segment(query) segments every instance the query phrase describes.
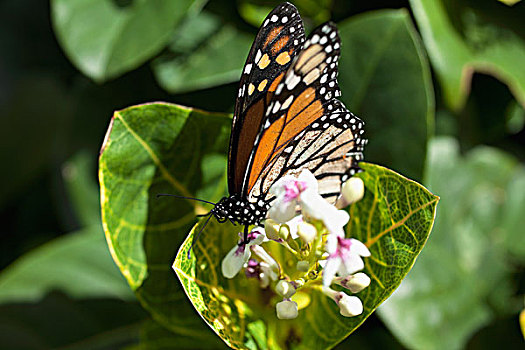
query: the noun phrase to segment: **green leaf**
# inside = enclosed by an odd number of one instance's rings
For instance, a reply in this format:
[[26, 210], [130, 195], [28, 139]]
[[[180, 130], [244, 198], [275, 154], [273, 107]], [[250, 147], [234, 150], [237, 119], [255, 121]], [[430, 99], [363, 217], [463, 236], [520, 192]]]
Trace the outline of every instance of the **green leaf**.
[[86, 300], [74, 300], [63, 294], [54, 292], [48, 295], [43, 300], [33, 303], [25, 303], [0, 305], [0, 343], [4, 349], [24, 349], [28, 350], [47, 349], [88, 349], [92, 350], [119, 349], [138, 342], [141, 327], [147, 315], [137, 303], [122, 302], [122, 300], [93, 298]]
[[144, 307], [153, 315], [154, 319], [173, 331], [189, 328], [182, 315], [189, 314], [195, 315], [171, 269], [171, 265], [178, 248], [195, 221], [195, 215], [205, 213], [206, 209], [198, 202], [169, 197], [155, 198], [158, 193], [166, 193], [194, 197], [199, 190], [217, 196], [202, 199], [213, 201], [219, 199], [225, 191], [226, 183], [220, 176], [210, 175], [224, 173], [224, 164], [203, 163], [217, 156], [224, 158], [228, 148], [231, 118], [224, 114], [214, 114], [166, 103], [153, 103], [126, 108], [114, 114], [102, 148], [99, 164], [103, 225], [112, 256]]
[[410, 178], [422, 180], [428, 136], [433, 132], [434, 106], [434, 98], [429, 67], [408, 13], [404, 10], [384, 10], [361, 15], [341, 23], [339, 29], [342, 42], [341, 47], [341, 60], [339, 64], [339, 79], [342, 92], [342, 99], [350, 110], [365, 120], [365, 136], [371, 141], [365, 148], [365, 159], [375, 163], [385, 164]]
[[398, 290], [380, 309], [380, 315], [392, 332], [409, 348], [440, 349], [459, 349], [464, 347], [470, 336], [493, 318], [493, 310], [502, 314], [517, 313], [521, 305], [519, 300], [509, 302], [511, 293], [516, 292], [512, 284], [512, 266], [525, 264], [525, 237], [523, 233], [525, 205], [525, 168], [513, 158], [499, 150], [483, 146], [477, 147], [464, 156], [460, 156], [458, 143], [452, 138], [440, 138], [433, 141], [430, 146], [426, 182], [430, 189], [441, 196], [441, 200], [433, 233], [417, 264]]
[[82, 226], [100, 225], [101, 220], [100, 211], [100, 207], [97, 184], [94, 175], [95, 158], [91, 153], [87, 152], [81, 151], [65, 163], [62, 168], [62, 174], [69, 199], [72, 203], [76, 215]]
[[[154, 61], [153, 65], [155, 76], [162, 88], [172, 93], [178, 93], [211, 87], [236, 81], [239, 79], [244, 64], [253, 38], [249, 35], [241, 32], [229, 24], [221, 24], [219, 19], [208, 13], [204, 12], [185, 23], [180, 33], [176, 37], [170, 48], [177, 54], [166, 54]], [[184, 50], [185, 54], [177, 53]], [[190, 45], [193, 41], [194, 45]]]
[[186, 239], [178, 253], [173, 266], [188, 296], [197, 310], [212, 329], [231, 347], [241, 349], [267, 348], [272, 349], [290, 348], [313, 349], [330, 348], [342, 340], [352, 332], [392, 293], [413, 265], [415, 259], [423, 247], [431, 229], [438, 199], [420, 185], [388, 169], [373, 164], [361, 163], [364, 172], [357, 175], [364, 180], [366, 190], [364, 199], [352, 206], [350, 210], [351, 220], [347, 234], [366, 243], [372, 252], [372, 257], [366, 260], [365, 272], [373, 279], [371, 285], [358, 295], [364, 303], [364, 314], [354, 318], [340, 317], [338, 307], [315, 287], [302, 289], [295, 296], [301, 305], [308, 304], [296, 320], [278, 321], [275, 314], [275, 303], [278, 298], [260, 289], [257, 281], [246, 279], [242, 274], [231, 280], [223, 278], [220, 267], [221, 260], [237, 242], [239, 229], [227, 223], [221, 224], [211, 220], [194, 247], [190, 259], [187, 255], [193, 241], [194, 233], [201, 228], [201, 224], [196, 225]]
[[523, 59], [525, 55], [525, 43], [523, 36], [519, 34], [524, 12], [518, 9], [507, 8], [495, 1], [480, 2], [466, 1], [455, 1], [452, 5], [440, 0], [411, 0], [410, 2], [433, 66], [442, 86], [444, 100], [453, 110], [460, 110], [464, 105], [470, 89], [470, 81], [474, 71], [493, 75], [508, 85], [517, 100], [525, 107], [525, 63]]
[[107, 247], [102, 230], [96, 226], [58, 238], [24, 255], [0, 273], [0, 303], [37, 301], [52, 290], [59, 290], [75, 298], [87, 298], [108, 297], [117, 298], [125, 300], [134, 299], [133, 295], [126, 284], [112, 260]]
[[98, 82], [105, 81], [137, 67], [156, 54], [167, 44], [176, 25], [191, 9], [195, 10], [201, 7], [203, 0], [196, 1], [186, 0], [175, 1], [165, 0], [146, 1], [142, 0], [133, 1], [127, 6], [117, 6], [116, 2], [111, 0], [51, 0], [51, 14], [54, 29], [60, 44], [71, 61], [82, 73]]

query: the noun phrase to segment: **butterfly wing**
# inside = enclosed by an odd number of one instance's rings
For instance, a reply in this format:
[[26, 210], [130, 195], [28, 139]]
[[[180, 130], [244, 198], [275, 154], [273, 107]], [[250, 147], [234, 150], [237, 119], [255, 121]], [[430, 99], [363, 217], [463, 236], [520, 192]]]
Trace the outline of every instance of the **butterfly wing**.
[[249, 200], [265, 199], [269, 187], [278, 179], [287, 174], [295, 174], [304, 169], [310, 169], [320, 182], [320, 193], [333, 203], [339, 193], [341, 182], [357, 170], [357, 161], [362, 158], [362, 149], [366, 142], [361, 137], [363, 130], [363, 122], [348, 111], [344, 105], [336, 99], [340, 94], [337, 82], [337, 64], [339, 57], [340, 41], [335, 24], [327, 23], [314, 30], [306, 41], [303, 49], [290, 66], [284, 77], [277, 87], [265, 111], [265, 117], [255, 141], [255, 146], [250, 154], [248, 172], [243, 183], [242, 194], [248, 196]]
[[279, 83], [283, 79], [286, 72], [304, 42], [304, 30], [302, 21], [296, 8], [291, 3], [283, 3], [275, 8], [265, 19], [250, 50], [241, 78], [234, 113], [228, 160], [228, 184], [230, 194], [239, 194], [242, 190], [242, 184], [245, 177], [252, 148], [264, 118], [264, 113]]

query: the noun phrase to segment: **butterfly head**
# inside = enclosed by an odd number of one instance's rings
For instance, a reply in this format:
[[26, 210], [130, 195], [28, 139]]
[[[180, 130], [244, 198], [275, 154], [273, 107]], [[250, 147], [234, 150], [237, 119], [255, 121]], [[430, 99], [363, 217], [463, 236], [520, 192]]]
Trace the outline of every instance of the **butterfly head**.
[[229, 217], [229, 214], [227, 208], [227, 197], [225, 197], [220, 200], [210, 212], [221, 223], [227, 221]]

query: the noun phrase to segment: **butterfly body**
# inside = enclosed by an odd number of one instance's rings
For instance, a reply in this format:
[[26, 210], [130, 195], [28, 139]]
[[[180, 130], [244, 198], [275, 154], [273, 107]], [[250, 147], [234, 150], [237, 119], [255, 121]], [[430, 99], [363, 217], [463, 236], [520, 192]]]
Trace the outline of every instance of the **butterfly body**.
[[224, 222], [228, 220], [235, 224], [236, 223], [247, 226], [260, 223], [265, 217], [270, 205], [268, 202], [261, 200], [254, 202], [249, 201], [249, 200], [238, 195], [235, 194], [228, 197], [223, 197], [215, 206], [212, 210], [212, 214], [216, 217], [219, 222]]
[[275, 8], [265, 19], [251, 48], [241, 78], [234, 113], [228, 161], [228, 185], [230, 196], [219, 201], [211, 212], [221, 223], [228, 220], [245, 226], [245, 236], [249, 225], [259, 224], [265, 217], [273, 198], [269, 191], [271, 184], [286, 175], [297, 175], [304, 169], [310, 170], [318, 180], [320, 194], [330, 202], [335, 203], [339, 195], [342, 182], [359, 170], [357, 163], [361, 158], [366, 139], [362, 138], [364, 123], [345, 108], [342, 102], [336, 99], [341, 94], [337, 82], [337, 66], [340, 50], [340, 41], [335, 24], [328, 22], [315, 29], [305, 41], [303, 25], [297, 10], [292, 4], [284, 3]]

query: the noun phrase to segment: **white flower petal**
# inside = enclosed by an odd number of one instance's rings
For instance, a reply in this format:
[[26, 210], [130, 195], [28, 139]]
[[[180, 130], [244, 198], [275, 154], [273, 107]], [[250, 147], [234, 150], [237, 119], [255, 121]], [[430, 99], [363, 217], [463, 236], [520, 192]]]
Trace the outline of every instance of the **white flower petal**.
[[344, 257], [342, 267], [344, 267], [344, 269], [339, 271], [341, 276], [341, 277], [345, 277], [358, 271], [362, 270], [364, 267], [364, 263], [362, 259], [359, 255], [355, 254], [350, 254]]
[[338, 244], [338, 235], [336, 234], [330, 233], [327, 237], [325, 247], [326, 252], [330, 254], [334, 254], [337, 250]]
[[296, 216], [296, 211], [297, 201], [295, 200], [289, 201], [285, 201], [284, 196], [283, 196], [276, 199], [270, 208], [268, 212], [268, 217], [276, 222], [281, 224], [291, 220]]
[[224, 258], [221, 264], [221, 268], [223, 276], [230, 279], [235, 277], [249, 259], [251, 255], [250, 249], [246, 247], [244, 248], [244, 252], [240, 251], [240, 247], [236, 245], [230, 251]]
[[341, 237], [344, 237], [344, 231], [343, 227], [348, 223], [349, 219], [349, 215], [346, 211], [342, 210], [337, 210], [335, 207], [331, 206], [331, 208], [326, 210], [326, 213], [323, 221], [326, 227], [330, 233], [333, 233]]
[[261, 262], [265, 262], [270, 269], [274, 270], [278, 270], [279, 266], [277, 262], [275, 261], [271, 255], [269, 255], [263, 247], [258, 245], [255, 245], [251, 246], [252, 251], [263, 261]]
[[293, 181], [297, 181], [295, 177], [290, 175], [286, 175], [274, 183], [269, 190], [269, 193], [273, 194], [278, 197], [282, 195], [284, 196], [284, 194], [286, 190], [286, 185]]
[[324, 267], [323, 272], [323, 286], [328, 287], [330, 286], [337, 272], [342, 264], [342, 261], [340, 257], [333, 257], [328, 259]]
[[357, 254], [363, 257], [369, 257], [371, 254], [368, 248], [363, 243], [356, 239], [351, 239], [351, 248], [350, 248], [352, 253]]
[[289, 229], [289, 233], [293, 239], [295, 239], [299, 237], [297, 233], [297, 229], [299, 224], [303, 222], [304, 222], [303, 216], [301, 215], [297, 215], [299, 216], [296, 216], [292, 219], [287, 222], [286, 223]]
[[314, 192], [314, 193], [318, 193], [318, 182], [314, 175], [313, 176], [312, 172], [307, 169], [304, 169], [299, 175], [297, 179], [298, 181], [302, 181], [306, 183], [307, 185], [307, 190], [310, 190]]
[[297, 233], [300, 238], [306, 243], [309, 244], [314, 241], [317, 236], [317, 230], [315, 226], [311, 224], [305, 222], [301, 222], [297, 227]]
[[330, 211], [332, 206], [321, 196], [316, 192], [309, 190], [307, 190], [301, 193], [300, 200], [301, 209], [303, 216], [324, 221], [323, 219], [325, 215], [329, 215], [332, 213]]

